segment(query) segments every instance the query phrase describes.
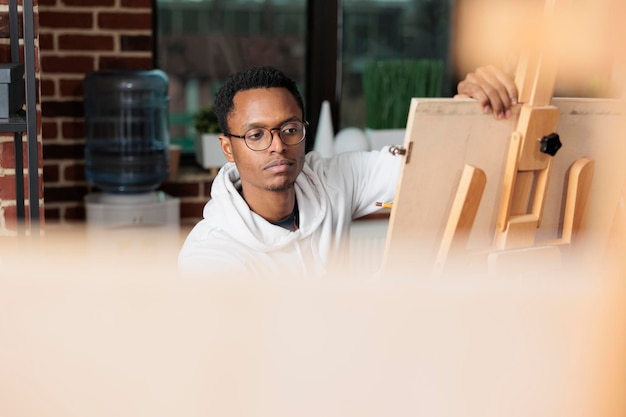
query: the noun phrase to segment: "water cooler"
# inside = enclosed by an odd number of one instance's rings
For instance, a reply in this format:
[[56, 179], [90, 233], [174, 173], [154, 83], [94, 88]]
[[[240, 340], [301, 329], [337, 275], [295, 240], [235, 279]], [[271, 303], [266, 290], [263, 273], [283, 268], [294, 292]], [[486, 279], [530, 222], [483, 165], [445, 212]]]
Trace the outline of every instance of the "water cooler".
[[87, 229], [114, 230], [172, 228], [178, 229], [180, 200], [157, 190], [169, 174], [169, 148], [168, 115], [169, 111], [168, 80], [166, 74], [159, 70], [141, 71], [99, 71], [88, 74], [84, 80], [84, 101], [86, 136], [85, 153], [86, 179], [96, 190], [85, 197]]

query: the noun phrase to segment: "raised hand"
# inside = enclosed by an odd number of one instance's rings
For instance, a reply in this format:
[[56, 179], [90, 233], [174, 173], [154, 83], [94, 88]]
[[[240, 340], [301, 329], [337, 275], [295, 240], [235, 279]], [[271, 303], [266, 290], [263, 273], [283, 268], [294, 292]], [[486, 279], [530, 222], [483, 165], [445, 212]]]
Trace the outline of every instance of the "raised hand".
[[479, 104], [485, 113], [491, 112], [497, 120], [510, 117], [511, 113], [511, 107], [517, 104], [518, 91], [512, 79], [506, 74], [494, 66], [490, 65], [488, 66], [480, 67], [473, 72], [466, 75], [465, 79], [458, 83], [455, 98], [472, 98], [478, 101]]

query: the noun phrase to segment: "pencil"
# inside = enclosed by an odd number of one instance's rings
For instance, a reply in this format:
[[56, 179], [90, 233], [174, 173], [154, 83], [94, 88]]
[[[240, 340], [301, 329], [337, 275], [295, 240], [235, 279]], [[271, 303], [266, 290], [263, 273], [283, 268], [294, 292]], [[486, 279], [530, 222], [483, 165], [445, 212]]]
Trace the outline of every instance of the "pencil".
[[376, 202], [376, 206], [379, 206], [385, 208], [391, 208], [393, 207], [393, 203]]

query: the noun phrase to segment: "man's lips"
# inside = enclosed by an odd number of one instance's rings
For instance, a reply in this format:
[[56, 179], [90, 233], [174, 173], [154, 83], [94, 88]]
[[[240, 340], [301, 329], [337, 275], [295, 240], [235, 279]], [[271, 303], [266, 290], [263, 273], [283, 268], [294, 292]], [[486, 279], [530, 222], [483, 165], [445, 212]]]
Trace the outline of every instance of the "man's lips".
[[265, 168], [266, 171], [275, 172], [273, 173], [288, 171], [293, 164], [293, 162], [288, 160], [276, 160], [267, 165]]

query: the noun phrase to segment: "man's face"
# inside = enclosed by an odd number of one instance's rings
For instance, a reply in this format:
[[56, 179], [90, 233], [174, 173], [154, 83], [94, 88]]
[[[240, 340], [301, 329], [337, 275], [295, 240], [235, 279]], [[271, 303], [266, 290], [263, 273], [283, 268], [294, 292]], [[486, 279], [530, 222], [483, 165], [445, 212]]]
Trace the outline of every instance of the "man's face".
[[[254, 151], [248, 148], [243, 139], [232, 137], [220, 137], [222, 148], [228, 161], [236, 163], [241, 178], [244, 194], [248, 195], [255, 192], [264, 190], [271, 191], [285, 191], [292, 187], [304, 164], [305, 148], [305, 141], [290, 146], [283, 144], [278, 135], [278, 130], [273, 130], [273, 139], [269, 148], [261, 151]], [[288, 90], [283, 88], [260, 88], [237, 92], [233, 100], [234, 108], [228, 120], [229, 133], [242, 136], [252, 128], [261, 127], [268, 129], [277, 128], [289, 121], [302, 121], [302, 113], [296, 100]]]

